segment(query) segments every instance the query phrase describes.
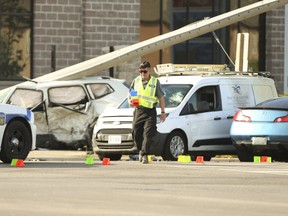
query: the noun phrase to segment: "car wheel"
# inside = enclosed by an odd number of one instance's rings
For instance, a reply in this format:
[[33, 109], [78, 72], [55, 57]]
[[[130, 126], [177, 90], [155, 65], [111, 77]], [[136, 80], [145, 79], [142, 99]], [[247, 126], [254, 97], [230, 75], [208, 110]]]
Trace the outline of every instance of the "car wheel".
[[253, 162], [253, 150], [249, 149], [245, 147], [237, 146], [235, 146], [237, 150], [238, 159], [242, 162]]
[[8, 124], [5, 130], [3, 137], [3, 141], [1, 147], [0, 157], [3, 162], [6, 163], [11, 163], [12, 159], [21, 159], [25, 160], [30, 151], [32, 147], [32, 142], [31, 138], [30, 131], [24, 123], [18, 120], [17, 121], [13, 121]]
[[98, 156], [101, 161], [105, 158], [110, 158], [111, 161], [117, 161], [121, 159], [122, 155], [123, 154], [99, 154]]
[[185, 135], [181, 132], [177, 131], [174, 131], [168, 136], [165, 147], [164, 148], [164, 153], [162, 156], [163, 160], [170, 160], [175, 161], [178, 159], [178, 155], [182, 155], [187, 153], [187, 143]]
[[271, 155], [273, 160], [275, 161], [282, 162], [288, 162], [288, 156], [287, 152], [284, 152], [280, 153], [276, 153], [272, 155]]

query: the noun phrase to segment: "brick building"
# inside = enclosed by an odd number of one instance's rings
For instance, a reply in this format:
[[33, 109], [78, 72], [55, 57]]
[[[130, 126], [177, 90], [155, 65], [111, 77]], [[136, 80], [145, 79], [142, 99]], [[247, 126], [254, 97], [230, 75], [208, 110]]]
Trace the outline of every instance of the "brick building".
[[[56, 56], [55, 69], [57, 70], [103, 54], [105, 51], [108, 52], [111, 46], [116, 47], [123, 45], [127, 46], [139, 42], [139, 16], [140, 0], [134, 0], [109, 1], [105, 0], [101, 1], [89, 0], [84, 1], [78, 0], [36, 0], [34, 8], [34, 45], [33, 49], [34, 57], [34, 77], [38, 77], [51, 71], [51, 52], [54, 46], [56, 50], [55, 54]], [[126, 78], [125, 74], [119, 75], [118, 73], [117, 77], [122, 78]], [[110, 75], [108, 73], [102, 75]]]
[[[272, 11], [267, 13], [266, 26], [266, 71], [270, 71], [273, 75], [279, 93], [284, 93], [284, 76], [285, 78], [284, 68], [285, 54], [284, 52], [285, 46], [288, 46], [287, 41], [285, 45], [285, 18], [284, 20], [285, 14], [285, 9], [284, 7]], [[286, 52], [286, 59], [288, 55]]]
[[[31, 45], [27, 55], [31, 59], [20, 74], [31, 78], [35, 78], [51, 72], [98, 56], [115, 49], [121, 48], [175, 29], [208, 16], [215, 16], [225, 12], [257, 1], [241, 0], [239, 5], [234, 5], [236, 1], [209, 0], [205, 1], [195, 0], [176, 0], [172, 1], [166, 0], [13, 0], [24, 6], [31, 21], [29, 31], [25, 31], [28, 36], [22, 38], [22, 43]], [[273, 74], [279, 93], [284, 93], [285, 62], [284, 47], [288, 45], [284, 43], [285, 33], [285, 7], [270, 11], [258, 19], [256, 31], [260, 32], [255, 46], [257, 50], [256, 69], [269, 71]], [[154, 65], [161, 62], [186, 63], [227, 63], [227, 60], [211, 36], [206, 35], [198, 39], [192, 40], [187, 43], [141, 57], [150, 60]], [[126, 79], [129, 83], [136, 75], [134, 72], [141, 59], [137, 58], [116, 67], [113, 73], [114, 77]], [[232, 52], [234, 44], [230, 40], [233, 27], [217, 31], [218, 36], [227, 50]], [[0, 83], [1, 88], [17, 83], [19, 79], [7, 78], [7, 81]], [[236, 30], [248, 27], [249, 22], [234, 26]], [[108, 68], [107, 71], [103, 71], [100, 75], [110, 75]], [[5, 15], [3, 7], [1, 13]], [[196, 47], [200, 44], [204, 46]], [[8, 0], [0, 0], [4, 2]]]

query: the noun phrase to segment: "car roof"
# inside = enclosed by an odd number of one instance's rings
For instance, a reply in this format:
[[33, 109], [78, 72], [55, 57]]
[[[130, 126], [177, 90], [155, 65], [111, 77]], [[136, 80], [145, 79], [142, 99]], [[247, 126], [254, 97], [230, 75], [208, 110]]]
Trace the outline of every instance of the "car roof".
[[158, 78], [161, 84], [191, 84], [198, 80], [199, 80], [203, 77], [199, 76], [174, 76], [162, 77], [162, 76]]
[[124, 80], [116, 79], [108, 77], [102, 77], [98, 76], [96, 77], [85, 77], [81, 79], [73, 80], [57, 81], [53, 81], [41, 82], [37, 83], [29, 81], [22, 83], [16, 86], [18, 88], [40, 89], [41, 89], [60, 86], [66, 86], [77, 85], [95, 83], [118, 83], [124, 83]]
[[279, 97], [270, 99], [262, 102], [256, 105], [259, 106], [267, 106], [267, 105], [269, 106], [278, 104], [279, 105], [288, 105], [288, 97], [286, 96], [282, 96], [284, 97]]
[[201, 82], [203, 81], [208, 83], [211, 82], [216, 82], [220, 80], [248, 80], [246, 81], [251, 80], [249, 81], [255, 80], [259, 80], [257, 81], [264, 80], [272, 80], [269, 78], [263, 77], [259, 77], [255, 76], [256, 77], [247, 76], [235, 75], [237, 74], [233, 75], [176, 75], [162, 76], [158, 77], [158, 78], [162, 85], [163, 84], [196, 84], [197, 82]]

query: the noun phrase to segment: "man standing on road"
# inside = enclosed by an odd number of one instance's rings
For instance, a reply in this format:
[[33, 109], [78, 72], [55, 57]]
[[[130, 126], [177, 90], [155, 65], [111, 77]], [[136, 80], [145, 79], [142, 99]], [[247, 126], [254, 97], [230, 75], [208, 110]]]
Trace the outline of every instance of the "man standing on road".
[[[139, 65], [139, 71], [140, 75], [134, 79], [131, 85], [130, 90], [130, 96], [129, 100], [131, 105], [135, 106], [134, 115], [132, 126], [132, 130], [134, 140], [139, 151], [139, 161], [144, 164], [148, 163], [147, 149], [148, 145], [153, 145], [153, 138], [156, 134], [157, 130], [156, 125], [157, 112], [156, 114], [156, 104], [159, 102], [161, 109], [160, 121], [164, 122], [166, 118], [165, 109], [164, 94], [160, 83], [158, 79], [151, 75], [151, 66], [149, 62], [145, 61]], [[136, 96], [137, 103], [133, 101]], [[132, 91], [134, 92], [132, 96]]]

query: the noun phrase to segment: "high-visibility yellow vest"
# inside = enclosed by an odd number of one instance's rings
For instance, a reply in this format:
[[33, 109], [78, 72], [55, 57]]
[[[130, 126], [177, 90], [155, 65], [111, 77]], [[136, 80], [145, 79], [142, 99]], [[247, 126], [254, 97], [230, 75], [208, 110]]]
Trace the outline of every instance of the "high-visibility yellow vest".
[[134, 88], [137, 92], [139, 100], [139, 105], [145, 107], [149, 108], [153, 108], [154, 103], [157, 103], [158, 101], [157, 97], [155, 95], [156, 92], [157, 78], [156, 78], [152, 76], [151, 77], [147, 84], [146, 88], [144, 89], [142, 80], [141, 76], [138, 76], [135, 80], [134, 84]]

